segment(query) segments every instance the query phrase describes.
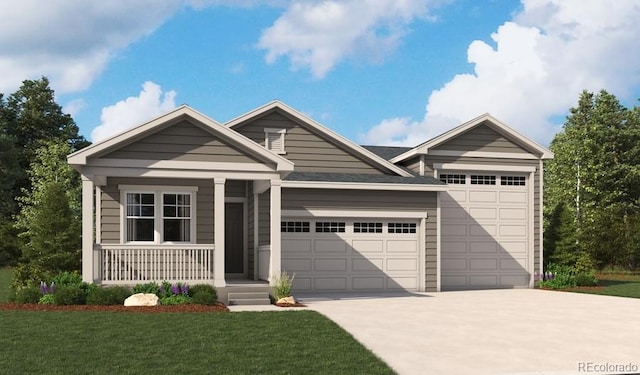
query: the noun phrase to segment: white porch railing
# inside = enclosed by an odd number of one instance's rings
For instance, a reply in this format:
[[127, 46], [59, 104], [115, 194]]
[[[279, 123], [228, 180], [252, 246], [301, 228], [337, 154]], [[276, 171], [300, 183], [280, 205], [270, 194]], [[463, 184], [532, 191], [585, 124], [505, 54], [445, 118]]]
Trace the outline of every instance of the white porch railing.
[[211, 282], [214, 278], [214, 244], [159, 245], [143, 245], [101, 244], [101, 283], [106, 284], [120, 284], [135, 283], [147, 281], [194, 281]]
[[270, 256], [271, 250], [271, 245], [263, 245], [258, 247], [258, 278], [261, 280], [269, 280], [270, 261], [271, 255]]

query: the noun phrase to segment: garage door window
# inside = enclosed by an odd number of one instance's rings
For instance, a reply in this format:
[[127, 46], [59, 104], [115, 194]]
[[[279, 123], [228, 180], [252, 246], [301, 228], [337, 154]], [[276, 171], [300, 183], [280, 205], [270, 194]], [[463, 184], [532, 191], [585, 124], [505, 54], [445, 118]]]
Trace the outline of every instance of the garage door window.
[[316, 222], [316, 232], [319, 233], [344, 233], [345, 231], [345, 222]]
[[524, 176], [501, 176], [501, 185], [504, 186], [525, 186], [526, 182], [526, 180]]
[[281, 221], [281, 232], [290, 233], [306, 233], [310, 232], [310, 223], [307, 221]]
[[471, 175], [470, 178], [470, 183], [473, 185], [496, 185], [496, 176], [494, 175]]
[[354, 221], [353, 226], [354, 233], [382, 233], [382, 223], [380, 222], [355, 222]]
[[466, 175], [464, 174], [441, 174], [440, 177], [440, 181], [444, 182], [448, 184], [465, 184], [466, 182]]
[[388, 233], [406, 233], [404, 234], [412, 233], [416, 233], [417, 227], [418, 226], [414, 223], [388, 223]]

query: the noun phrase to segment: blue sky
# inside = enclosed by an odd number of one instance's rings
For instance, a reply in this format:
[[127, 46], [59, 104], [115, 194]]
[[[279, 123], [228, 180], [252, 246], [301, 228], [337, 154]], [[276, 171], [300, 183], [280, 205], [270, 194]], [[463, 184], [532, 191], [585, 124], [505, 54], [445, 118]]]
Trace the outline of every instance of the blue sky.
[[277, 98], [360, 144], [414, 145], [486, 112], [545, 146], [561, 126], [568, 109], [575, 104], [581, 91], [607, 89], [630, 107], [640, 95], [640, 8], [637, 1], [557, 0], [432, 1], [428, 0], [259, 1], [247, 0], [154, 0], [94, 2], [71, 0], [43, 5], [38, 0], [25, 0], [9, 6], [0, 18], [0, 67], [6, 73], [0, 79], [0, 92], [14, 92], [21, 80], [49, 76], [60, 104], [72, 114], [86, 138], [98, 140], [150, 119], [184, 103], [222, 123]]

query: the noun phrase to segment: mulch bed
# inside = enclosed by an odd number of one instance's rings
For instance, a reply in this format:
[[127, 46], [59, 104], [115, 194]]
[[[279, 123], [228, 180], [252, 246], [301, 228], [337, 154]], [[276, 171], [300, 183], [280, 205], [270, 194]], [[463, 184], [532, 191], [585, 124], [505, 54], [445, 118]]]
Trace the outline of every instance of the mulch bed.
[[38, 311], [86, 311], [109, 312], [129, 312], [152, 313], [193, 313], [216, 312], [228, 312], [229, 310], [225, 304], [219, 302], [214, 305], [185, 304], [183, 305], [164, 305], [144, 307], [127, 307], [120, 305], [75, 305], [63, 306], [39, 304], [16, 304], [12, 303], [0, 304], [0, 310]]
[[300, 303], [298, 303], [292, 304], [288, 303], [275, 303], [276, 306], [283, 307], [306, 307], [308, 306]]

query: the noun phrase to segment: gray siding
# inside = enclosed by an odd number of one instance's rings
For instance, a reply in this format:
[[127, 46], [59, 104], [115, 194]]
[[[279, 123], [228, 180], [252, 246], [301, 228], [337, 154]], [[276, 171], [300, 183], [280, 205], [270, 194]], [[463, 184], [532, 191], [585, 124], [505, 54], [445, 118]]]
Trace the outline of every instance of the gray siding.
[[540, 220], [540, 179], [539, 160], [519, 159], [485, 158], [455, 157], [449, 157], [433, 156], [425, 155], [425, 169], [433, 170], [433, 164], [438, 163], [454, 163], [484, 165], [503, 165], [526, 166], [531, 166], [535, 167], [533, 186], [534, 186], [534, 271], [540, 271], [539, 266], [541, 246], [540, 238], [542, 230], [542, 224]]
[[249, 192], [247, 199], [247, 222], [248, 244], [247, 248], [249, 249], [247, 262], [248, 264], [248, 275], [249, 279], [253, 279], [255, 275], [254, 272], [255, 259], [254, 256], [257, 249], [254, 248], [254, 240], [255, 236], [254, 229], [254, 203], [253, 186], [253, 182], [249, 182], [247, 187]]
[[455, 137], [449, 141], [432, 149], [437, 150], [470, 151], [495, 152], [512, 153], [520, 153], [524, 154], [529, 152], [506, 138], [486, 125], [483, 124], [473, 128], [466, 132]]
[[221, 141], [209, 132], [187, 121], [184, 121], [160, 130], [133, 143], [120, 148], [102, 157], [110, 158], [156, 160], [193, 161], [224, 162], [249, 163], [258, 162], [258, 160], [246, 155], [237, 148]]
[[295, 171], [302, 172], [347, 173], [380, 174], [384, 174], [384, 172], [356, 156], [344, 150], [302, 124], [291, 119], [276, 111], [253, 120], [249, 123], [238, 126], [233, 129], [264, 146], [265, 142], [264, 128], [286, 129], [285, 142], [285, 157], [295, 163]]
[[197, 244], [209, 244], [213, 243], [214, 219], [213, 221], [214, 210], [213, 181], [209, 180], [154, 179], [146, 178], [108, 178], [108, 185], [103, 187], [101, 198], [101, 229], [102, 243], [109, 244], [120, 243], [120, 191], [117, 189], [119, 184], [127, 185], [172, 186], [198, 186], [196, 205]]
[[415, 173], [419, 174], [420, 172], [420, 155], [413, 157], [399, 164], [404, 167], [409, 169]]
[[379, 191], [337, 190], [328, 191], [323, 189], [298, 189], [284, 188], [282, 194], [282, 210], [316, 209], [352, 209], [375, 210], [403, 210], [427, 212], [426, 235], [425, 241], [426, 249], [426, 290], [430, 292], [436, 291], [437, 276], [436, 272], [437, 268], [437, 192], [401, 192]]

